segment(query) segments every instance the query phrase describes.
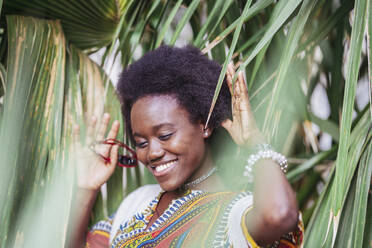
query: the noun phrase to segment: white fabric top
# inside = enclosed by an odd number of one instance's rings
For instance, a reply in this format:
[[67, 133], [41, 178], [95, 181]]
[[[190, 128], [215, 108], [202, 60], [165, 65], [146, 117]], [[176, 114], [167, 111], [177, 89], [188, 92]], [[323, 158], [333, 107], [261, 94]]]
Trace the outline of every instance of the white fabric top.
[[118, 209], [115, 216], [110, 234], [110, 243], [111, 243], [120, 226], [120, 224], [128, 220], [137, 213], [139, 213], [146, 209], [150, 203], [153, 199], [155, 197], [162, 191], [161, 187], [157, 184], [151, 185], [146, 185], [139, 188], [132, 192], [123, 200]]
[[[123, 200], [116, 213], [113, 222], [110, 234], [110, 242], [111, 244], [120, 227], [120, 225], [130, 220], [135, 215], [142, 212], [148, 207], [155, 197], [157, 197], [162, 190], [158, 183], [153, 185], [146, 185], [139, 188], [131, 193]], [[228, 208], [229, 211], [225, 214], [228, 215], [227, 222], [223, 227], [228, 235], [228, 238], [232, 247], [236, 248], [243, 247], [251, 247], [251, 246], [246, 239], [241, 228], [242, 217], [245, 211], [253, 205], [253, 197], [251, 193], [244, 193], [231, 202]]]

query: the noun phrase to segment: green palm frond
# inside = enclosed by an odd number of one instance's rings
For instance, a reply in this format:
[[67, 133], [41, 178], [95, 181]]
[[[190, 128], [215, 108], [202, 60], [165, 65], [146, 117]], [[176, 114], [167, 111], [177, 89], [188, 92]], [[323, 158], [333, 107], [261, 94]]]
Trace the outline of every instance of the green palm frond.
[[[63, 247], [68, 204], [55, 204], [61, 201], [69, 201], [71, 197], [72, 178], [69, 154], [73, 122], [83, 126], [90, 115], [100, 116], [105, 110], [124, 125], [114, 87], [108, 76], [112, 71], [112, 61], [120, 63], [123, 68], [145, 53], [164, 44], [174, 45], [188, 32], [189, 42], [202, 50], [206, 55], [222, 64], [222, 70], [211, 106], [211, 113], [223, 81], [227, 63], [233, 60], [246, 75], [251, 104], [258, 122], [275, 147], [291, 158], [290, 170], [287, 176], [298, 193], [298, 199], [306, 224], [305, 247], [369, 247], [372, 237], [370, 184], [372, 157], [371, 143], [372, 33], [372, 4], [369, 0], [343, 1], [338, 5], [331, 1], [289, 0], [232, 1], [196, 0], [113, 0], [101, 1], [49, 0], [0, 0], [2, 26], [0, 32], [0, 167], [2, 171], [0, 178], [0, 247], [10, 247], [19, 245], [20, 240], [31, 241], [38, 247], [49, 247], [53, 238], [58, 247]], [[143, 167], [134, 169], [118, 169], [107, 183], [106, 192], [98, 197], [94, 210], [93, 222], [115, 211], [124, 196], [142, 184], [153, 182], [151, 175]], [[50, 239], [42, 240], [41, 232], [31, 233], [26, 227], [36, 218], [52, 219], [52, 211], [45, 210], [45, 216], [39, 215], [38, 209], [48, 209], [48, 202], [62, 214], [54, 222], [63, 228], [51, 230]], [[311, 107], [311, 99], [318, 87], [324, 88], [329, 106], [329, 117], [318, 117]], [[369, 104], [360, 111], [355, 105], [356, 88], [366, 77], [368, 81]], [[329, 150], [319, 151], [319, 140], [325, 133], [330, 135]], [[100, 49], [104, 49], [101, 61], [93, 62], [88, 55]], [[66, 175], [71, 185], [63, 188], [57, 174]], [[118, 135], [129, 142], [123, 128]], [[53, 189], [60, 193], [60, 199], [53, 198]], [[319, 133], [313, 132], [313, 125], [317, 126]], [[36, 215], [27, 215], [28, 211], [34, 211]], [[362, 44], [365, 40], [367, 45], [364, 51]]]
[[30, 1], [18, 0], [4, 2], [4, 12], [11, 14], [24, 15], [30, 15], [41, 18], [56, 19], [61, 20], [62, 27], [67, 39], [76, 46], [82, 49], [99, 48], [110, 44], [113, 39], [121, 18], [129, 10], [129, 0], [87, 1], [61, 1], [57, 0], [53, 1], [34, 0]]
[[[7, 68], [7, 78], [6, 82], [7, 90], [4, 102], [4, 110], [0, 133], [1, 141], [1, 168], [5, 172], [1, 177], [1, 187], [0, 191], [1, 199], [5, 199], [12, 196], [7, 202], [1, 200], [0, 213], [3, 223], [0, 230], [1, 237], [5, 237], [10, 228], [18, 229], [16, 223], [18, 214], [21, 208], [25, 206], [27, 199], [44, 186], [51, 172], [51, 167], [46, 166], [47, 162], [55, 160], [60, 145], [61, 135], [61, 127], [63, 115], [65, 48], [64, 36], [59, 22], [44, 21], [40, 22], [33, 18], [13, 17], [8, 17], [9, 57]], [[8, 239], [1, 238], [2, 246], [16, 237], [9, 236]]]

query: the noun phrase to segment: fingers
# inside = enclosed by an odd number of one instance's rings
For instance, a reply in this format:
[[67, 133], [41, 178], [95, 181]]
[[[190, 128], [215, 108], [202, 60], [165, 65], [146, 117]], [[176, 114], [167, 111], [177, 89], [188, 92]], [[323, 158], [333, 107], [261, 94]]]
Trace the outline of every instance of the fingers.
[[[105, 139], [105, 136], [106, 132], [110, 119], [110, 114], [106, 113], [102, 116], [102, 120], [99, 127], [97, 132], [95, 136], [94, 134], [95, 128], [97, 122], [97, 118], [96, 117], [92, 117], [90, 122], [88, 123], [87, 138], [91, 139], [91, 141], [95, 140], [97, 141], [101, 141]], [[114, 121], [109, 132], [107, 136], [107, 139], [115, 139], [117, 135], [119, 130], [120, 122], [116, 120], [117, 121]]]
[[88, 144], [92, 143], [94, 139], [94, 135], [97, 119], [95, 116], [93, 116], [88, 123], [87, 131], [86, 136], [86, 144]]
[[224, 120], [221, 124], [221, 125], [224, 129], [225, 128], [233, 139], [234, 141], [235, 133], [234, 135], [233, 121], [229, 120], [231, 119], [228, 119]]
[[81, 148], [80, 135], [80, 129], [79, 125], [75, 124], [73, 127], [73, 135], [72, 139], [73, 143], [72, 142], [73, 146], [73, 147], [75, 150], [76, 152], [76, 150]]
[[243, 73], [242, 71], [239, 71], [237, 77], [237, 79], [234, 85], [234, 94], [237, 98], [242, 99], [243, 97], [243, 93], [245, 88], [246, 90], [245, 82], [244, 78]]
[[110, 130], [107, 136], [107, 139], [114, 139], [116, 138], [119, 131], [120, 123], [118, 120], [115, 120], [112, 125]]
[[[251, 129], [254, 128], [255, 124], [254, 118], [250, 107], [247, 87], [245, 81], [243, 71], [240, 71], [236, 74], [233, 63], [230, 63], [227, 68], [226, 79], [230, 92], [232, 96], [232, 120], [226, 120], [221, 124], [230, 134], [236, 143], [239, 144], [244, 143], [244, 141], [250, 137]], [[233, 81], [236, 76], [236, 82]]]
[[234, 83], [235, 74], [236, 74], [234, 66], [235, 65], [231, 62], [230, 62], [227, 68], [226, 79], [230, 92], [233, 97], [237, 98], [241, 97], [241, 94], [244, 93], [244, 89], [246, 89], [244, 77], [242, 71], [239, 72], [237, 76], [237, 79]]
[[110, 166], [111, 166], [115, 167], [118, 161], [119, 146], [117, 145], [113, 145], [115, 146], [112, 146], [110, 153]]
[[231, 137], [234, 141], [236, 144], [241, 145], [243, 142], [241, 138], [241, 135], [239, 131], [238, 133], [235, 127], [234, 129], [234, 122], [229, 119], [225, 119], [221, 124], [221, 126], [227, 130]]
[[227, 83], [232, 97], [232, 114], [234, 123], [239, 121], [239, 114], [240, 116], [237, 106], [237, 93], [236, 89], [235, 89], [237, 85], [236, 82], [233, 86], [233, 80], [235, 76], [235, 71], [234, 66], [232, 62], [230, 62], [227, 67], [226, 80]]
[[245, 82], [243, 73], [241, 70], [238, 74], [238, 79], [237, 83], [239, 86], [239, 95], [241, 107], [242, 112], [243, 111], [249, 111], [250, 108], [249, 99], [247, 87]]
[[[245, 93], [246, 92], [247, 94], [247, 89], [243, 73], [243, 71], [239, 71], [238, 76], [239, 87], [242, 93]], [[245, 88], [246, 90], [244, 90]]]
[[[113, 123], [109, 132], [106, 139], [116, 139], [116, 137], [118, 133], [120, 125], [120, 122], [117, 120], [116, 119]], [[110, 152], [110, 157], [111, 155], [110, 148], [112, 151], [112, 145], [104, 145], [102, 149], [103, 149], [103, 154], [108, 155]], [[116, 162], [115, 163], [116, 165]]]
[[96, 139], [100, 141], [103, 140], [105, 135], [110, 118], [110, 115], [107, 113], [106, 112], [103, 116], [101, 123], [96, 136]]
[[[114, 139], [116, 138], [119, 131], [120, 123], [118, 120], [115, 120], [111, 126], [111, 127], [106, 137], [105, 139], [105, 137], [106, 131], [108, 127], [110, 116], [107, 112], [103, 116], [101, 125], [100, 126], [97, 133], [96, 138], [97, 141], [102, 141], [106, 139]], [[104, 144], [97, 146], [97, 150], [104, 156], [110, 156], [112, 149], [112, 145]], [[117, 157], [116, 160], [117, 161]]]
[[234, 66], [233, 68], [233, 64], [234, 63], [230, 62], [227, 67], [226, 80], [226, 81], [228, 85], [229, 91], [230, 89], [230, 94], [233, 95], [233, 80], [235, 73]]
[[234, 96], [233, 98], [232, 105], [232, 112], [233, 122], [239, 123], [240, 126], [241, 123], [241, 118], [240, 103], [238, 98], [237, 100]]
[[238, 75], [238, 81], [240, 85], [240, 89], [243, 99], [247, 101], [249, 105], [249, 98], [247, 86], [245, 82], [244, 75], [243, 76], [243, 71], [240, 71]]
[[229, 119], [224, 120], [221, 124], [221, 126], [227, 130], [228, 131], [232, 128], [233, 124], [233, 122]]

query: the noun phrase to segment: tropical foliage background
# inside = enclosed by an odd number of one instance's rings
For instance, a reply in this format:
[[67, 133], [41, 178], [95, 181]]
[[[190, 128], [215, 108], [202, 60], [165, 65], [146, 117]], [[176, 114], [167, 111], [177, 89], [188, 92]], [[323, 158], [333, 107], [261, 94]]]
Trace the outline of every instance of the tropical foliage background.
[[[0, 0], [1, 11], [0, 46], [0, 247], [64, 247], [73, 188], [73, 165], [69, 156], [71, 149], [71, 127], [74, 122], [84, 126], [85, 119], [92, 115], [101, 116], [105, 110], [121, 121], [120, 108], [110, 76], [114, 63], [124, 67], [145, 53], [163, 44], [177, 45], [192, 44], [223, 65], [216, 97], [228, 62], [233, 60], [238, 67], [245, 72], [252, 106], [263, 131], [277, 149], [289, 157], [290, 169], [287, 175], [296, 191], [306, 227], [305, 247], [372, 247], [372, 202], [371, 192], [372, 152], [371, 132], [372, 4], [369, 0], [170, 0], [82, 0]], [[92, 222], [115, 211], [123, 196], [137, 187], [152, 180], [143, 168], [119, 169], [103, 188], [95, 207]], [[357, 86], [368, 99], [364, 104], [357, 101]], [[313, 106], [319, 101], [324, 114], [319, 114]], [[325, 93], [323, 98], [315, 98], [316, 91]], [[98, 51], [101, 55], [94, 62], [91, 57]]]

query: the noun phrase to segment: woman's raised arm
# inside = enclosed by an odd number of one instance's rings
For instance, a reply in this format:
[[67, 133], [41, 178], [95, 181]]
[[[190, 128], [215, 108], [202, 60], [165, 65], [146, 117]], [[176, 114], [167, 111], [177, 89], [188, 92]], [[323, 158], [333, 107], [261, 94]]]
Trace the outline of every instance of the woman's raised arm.
[[[258, 245], [264, 245], [269, 244], [278, 239], [283, 235], [294, 230], [297, 224], [298, 218], [298, 211], [295, 194], [280, 167], [277, 163], [269, 159], [261, 159], [255, 164], [254, 175], [254, 188], [253, 197], [254, 201], [253, 208], [246, 214], [245, 223], [249, 233]], [[230, 64], [227, 71], [226, 80], [232, 96], [232, 112], [233, 120], [225, 120], [222, 125], [230, 134], [235, 143], [242, 147], [251, 148], [257, 145], [266, 143], [264, 137], [257, 126], [249, 103], [247, 88], [244, 79], [243, 73], [239, 72], [235, 83], [233, 86], [233, 79], [235, 75], [234, 66]]]
[[[95, 117], [88, 123], [88, 127], [84, 144], [81, 143], [79, 126], [74, 126], [74, 158], [76, 165], [77, 186], [73, 201], [71, 215], [69, 225], [69, 247], [83, 247], [85, 243], [90, 214], [100, 187], [106, 182], [113, 173], [118, 159], [118, 146], [103, 144], [95, 146], [93, 151], [88, 147], [96, 141], [103, 141], [110, 119], [110, 115], [106, 113], [103, 117], [102, 121], [95, 136], [96, 122], [97, 122]], [[114, 121], [108, 133], [107, 138], [110, 139], [115, 139], [118, 133], [120, 124], [118, 121]], [[106, 161], [97, 154], [110, 158], [110, 161]]]

